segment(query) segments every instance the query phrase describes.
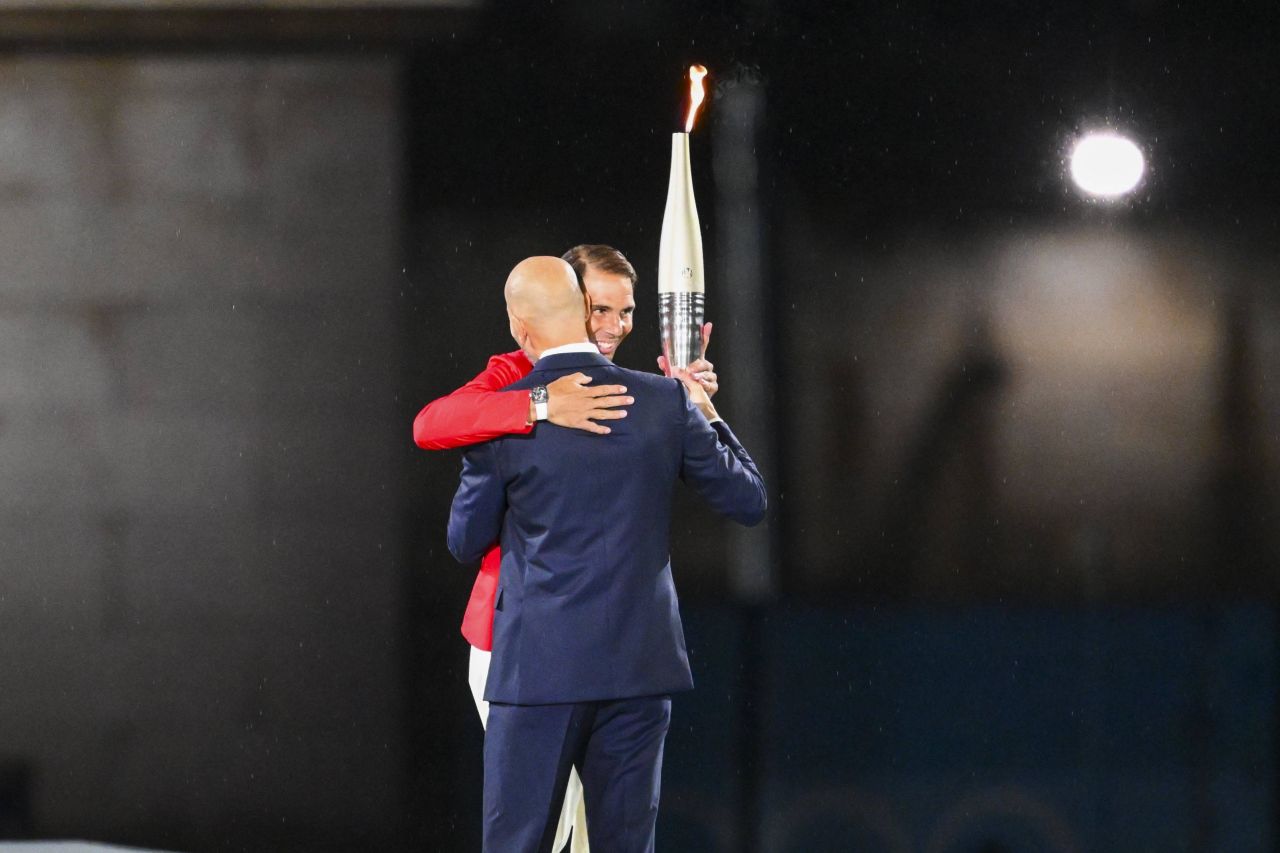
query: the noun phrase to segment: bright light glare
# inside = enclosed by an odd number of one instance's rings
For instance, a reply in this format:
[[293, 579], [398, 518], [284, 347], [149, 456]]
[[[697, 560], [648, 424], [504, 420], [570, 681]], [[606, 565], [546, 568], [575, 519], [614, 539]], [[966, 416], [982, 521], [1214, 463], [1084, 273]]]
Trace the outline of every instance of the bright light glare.
[[1113, 198], [1126, 194], [1136, 187], [1144, 174], [1145, 164], [1143, 156], [1137, 145], [1127, 138], [1109, 133], [1094, 133], [1085, 136], [1077, 142], [1071, 155], [1070, 169], [1073, 180], [1082, 191], [1091, 195], [1107, 198]]

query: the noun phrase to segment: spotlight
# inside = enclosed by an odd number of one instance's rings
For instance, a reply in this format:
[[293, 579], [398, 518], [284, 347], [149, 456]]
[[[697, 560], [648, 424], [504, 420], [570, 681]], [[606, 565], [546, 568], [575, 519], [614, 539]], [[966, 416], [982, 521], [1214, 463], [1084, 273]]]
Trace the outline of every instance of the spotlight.
[[1132, 140], [1117, 134], [1108, 132], [1098, 132], [1085, 135], [1076, 143], [1070, 157], [1070, 169], [1072, 178], [1081, 191], [1092, 196], [1108, 199], [1115, 199], [1132, 191], [1142, 179], [1145, 169], [1145, 162], [1141, 150]]

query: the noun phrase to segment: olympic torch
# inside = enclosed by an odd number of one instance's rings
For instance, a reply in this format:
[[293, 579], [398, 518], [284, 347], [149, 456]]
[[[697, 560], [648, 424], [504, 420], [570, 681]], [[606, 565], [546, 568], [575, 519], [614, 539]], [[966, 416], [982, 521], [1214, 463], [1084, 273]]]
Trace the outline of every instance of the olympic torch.
[[658, 282], [660, 323], [663, 353], [672, 368], [685, 368], [703, 354], [701, 330], [704, 320], [705, 288], [702, 240], [691, 176], [689, 138], [698, 108], [705, 96], [702, 80], [708, 72], [705, 67], [697, 65], [690, 67], [690, 104], [684, 131], [672, 134], [672, 151], [668, 192], [660, 240]]

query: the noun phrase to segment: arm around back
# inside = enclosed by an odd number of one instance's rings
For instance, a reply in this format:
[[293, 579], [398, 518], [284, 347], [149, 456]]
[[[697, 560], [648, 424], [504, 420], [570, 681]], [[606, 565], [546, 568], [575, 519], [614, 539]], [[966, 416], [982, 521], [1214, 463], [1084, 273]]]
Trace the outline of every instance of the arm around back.
[[683, 410], [683, 438], [681, 478], [704, 498], [715, 511], [743, 525], [754, 526], [764, 518], [767, 508], [767, 496], [764, 481], [752, 459], [723, 421], [712, 427], [689, 399], [683, 385], [678, 382]]
[[530, 432], [532, 425], [528, 420], [529, 391], [500, 391], [526, 375], [531, 367], [527, 359], [519, 352], [492, 356], [485, 370], [457, 390], [426, 405], [415, 418], [413, 426], [414, 441], [421, 449], [434, 450], [447, 449], [483, 442], [505, 434]]
[[459, 487], [453, 500], [447, 530], [447, 544], [450, 552], [460, 563], [471, 563], [478, 561], [499, 538], [506, 509], [506, 490], [498, 469], [496, 448], [492, 443], [477, 445], [465, 454]]

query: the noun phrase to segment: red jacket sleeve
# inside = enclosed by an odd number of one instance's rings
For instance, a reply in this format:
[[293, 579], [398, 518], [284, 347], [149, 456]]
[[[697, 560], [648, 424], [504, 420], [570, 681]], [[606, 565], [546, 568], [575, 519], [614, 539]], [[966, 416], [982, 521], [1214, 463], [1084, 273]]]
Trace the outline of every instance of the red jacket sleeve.
[[500, 571], [501, 555], [499, 546], [494, 545], [484, 556], [465, 611], [462, 626], [462, 634], [472, 646], [485, 651], [491, 651], [496, 594]]
[[483, 442], [505, 434], [529, 432], [533, 427], [528, 422], [529, 392], [499, 390], [531, 373], [532, 365], [521, 350], [491, 357], [485, 370], [453, 393], [429, 403], [416, 416], [413, 426], [414, 441], [420, 448], [432, 450], [448, 449]]

